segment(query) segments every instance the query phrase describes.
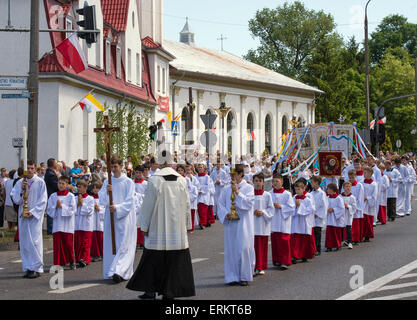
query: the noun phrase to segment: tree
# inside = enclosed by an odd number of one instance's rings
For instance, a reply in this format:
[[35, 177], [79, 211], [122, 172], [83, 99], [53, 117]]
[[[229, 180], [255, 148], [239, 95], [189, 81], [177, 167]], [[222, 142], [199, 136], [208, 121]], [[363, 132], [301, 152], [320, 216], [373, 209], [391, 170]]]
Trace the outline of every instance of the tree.
[[[126, 159], [129, 155], [136, 159], [136, 158], [146, 154], [149, 146], [148, 125], [150, 117], [150, 113], [148, 110], [140, 111], [137, 106], [130, 104], [126, 104], [115, 108], [111, 108], [105, 103], [104, 108], [109, 111], [110, 125], [122, 128], [119, 132], [116, 132], [111, 135], [111, 153], [120, 155], [122, 158]], [[104, 136], [98, 132], [96, 148], [98, 156], [105, 154]], [[96, 115], [96, 121], [97, 127], [103, 127], [103, 113], [99, 111]]]
[[383, 58], [387, 49], [392, 48], [404, 48], [410, 55], [415, 56], [417, 49], [417, 24], [409, 23], [406, 17], [399, 15], [391, 15], [384, 18], [380, 25], [377, 27], [376, 31], [372, 33], [369, 43], [370, 53], [372, 61], [375, 64], [379, 63]]
[[[395, 56], [388, 50], [381, 62], [376, 66], [372, 72], [374, 76], [373, 87], [371, 91], [373, 95], [372, 100], [378, 102], [378, 106], [385, 100], [391, 98], [414, 93], [415, 90], [414, 85], [415, 73], [414, 68], [411, 64], [412, 59], [404, 49], [400, 49], [404, 51], [400, 58]], [[413, 138], [410, 132], [415, 124], [416, 111], [415, 109], [414, 98], [400, 100], [389, 102], [385, 107], [385, 114], [387, 118], [387, 123], [386, 127], [391, 141], [401, 140], [403, 145], [404, 150], [412, 150]], [[394, 52], [398, 53], [399, 49], [395, 49]]]
[[302, 2], [296, 1], [292, 4], [284, 3], [285, 4], [274, 9], [265, 8], [256, 12], [255, 18], [249, 21], [249, 28], [253, 37], [259, 38], [261, 45], [258, 49], [249, 51], [245, 58], [250, 61], [290, 77], [298, 78], [305, 73], [305, 62], [307, 58], [311, 56], [312, 51], [332, 34], [335, 28], [335, 24], [332, 16], [321, 11], [307, 10]]

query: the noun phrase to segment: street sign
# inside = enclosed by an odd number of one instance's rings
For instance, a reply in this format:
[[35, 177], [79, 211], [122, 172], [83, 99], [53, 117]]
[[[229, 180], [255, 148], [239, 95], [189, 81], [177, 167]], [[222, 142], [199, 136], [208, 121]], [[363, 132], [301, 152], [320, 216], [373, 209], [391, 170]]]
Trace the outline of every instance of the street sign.
[[1, 97], [3, 99], [27, 99], [31, 98], [31, 94], [29, 92], [25, 91], [21, 92], [23, 93], [17, 94], [2, 94]]
[[12, 144], [14, 148], [23, 148], [23, 138], [12, 138]]
[[211, 114], [207, 115], [200, 115], [200, 117], [204, 124], [206, 129], [213, 129], [213, 125], [217, 118], [217, 115], [215, 114]]
[[397, 148], [400, 149], [402, 145], [402, 141], [401, 140], [397, 140], [396, 145]]
[[9, 76], [5, 76], [7, 77], [0, 77], [0, 89], [7, 90], [23, 90], [27, 89], [27, 77]]
[[[200, 140], [201, 143], [204, 147], [209, 148], [210, 148], [216, 145], [217, 141], [217, 137], [215, 133], [211, 131], [206, 131], [201, 135]], [[207, 143], [208, 140], [208, 145]]]

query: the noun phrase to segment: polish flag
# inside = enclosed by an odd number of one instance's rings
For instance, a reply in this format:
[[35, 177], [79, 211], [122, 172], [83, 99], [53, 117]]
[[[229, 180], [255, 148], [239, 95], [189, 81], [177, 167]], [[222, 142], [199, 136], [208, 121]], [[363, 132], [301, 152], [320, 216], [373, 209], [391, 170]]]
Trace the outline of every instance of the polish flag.
[[79, 43], [77, 33], [73, 33], [65, 40], [59, 44], [56, 48], [65, 58], [72, 67], [77, 74], [87, 69], [88, 67], [87, 60], [81, 47]]

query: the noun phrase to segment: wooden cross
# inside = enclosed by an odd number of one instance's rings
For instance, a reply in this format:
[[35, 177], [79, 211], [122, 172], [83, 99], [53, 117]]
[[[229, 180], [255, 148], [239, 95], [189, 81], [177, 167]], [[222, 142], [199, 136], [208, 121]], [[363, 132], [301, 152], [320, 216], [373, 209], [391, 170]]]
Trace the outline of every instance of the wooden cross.
[[[115, 127], [111, 128], [109, 122], [109, 118], [106, 114], [104, 117], [104, 128], [95, 128], [94, 131], [96, 133], [103, 133], [106, 147], [106, 159], [108, 178], [108, 184], [112, 185], [111, 176], [111, 161], [110, 138], [110, 133], [115, 132], [121, 131], [119, 127]], [[112, 245], [112, 251], [113, 255], [116, 255], [115, 231], [114, 220], [114, 213], [110, 212], [111, 229]], [[113, 196], [112, 192], [108, 192], [109, 198], [109, 209], [113, 204]]]

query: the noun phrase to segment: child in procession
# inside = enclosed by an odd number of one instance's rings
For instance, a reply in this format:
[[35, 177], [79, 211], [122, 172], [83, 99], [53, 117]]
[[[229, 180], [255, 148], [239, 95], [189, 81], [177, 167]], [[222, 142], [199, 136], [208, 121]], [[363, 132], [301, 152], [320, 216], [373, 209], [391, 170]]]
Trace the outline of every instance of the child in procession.
[[[342, 241], [345, 240], [342, 244], [346, 246], [350, 249], [353, 249], [352, 240], [352, 230], [353, 216], [357, 209], [356, 206], [356, 199], [352, 193], [351, 194], [352, 185], [349, 181], [343, 183], [343, 187], [344, 191], [341, 196], [344, 202], [345, 210], [344, 225], [346, 227], [341, 230]], [[346, 241], [345, 238], [345, 232], [346, 234]]]
[[338, 191], [338, 186], [335, 184], [331, 184], [327, 187], [328, 201], [328, 209], [326, 227], [326, 233], [325, 244], [326, 252], [331, 252], [334, 248], [337, 252], [341, 246], [341, 238], [342, 228], [344, 227], [345, 207], [343, 199], [339, 196]]
[[311, 185], [313, 189], [311, 193], [314, 198], [315, 204], [314, 222], [314, 226], [313, 230], [315, 239], [316, 251], [315, 255], [317, 256], [321, 254], [321, 239], [322, 229], [325, 225], [327, 215], [328, 205], [328, 198], [326, 194], [320, 187], [322, 181], [321, 177], [317, 176], [313, 176], [311, 179]]
[[370, 242], [370, 238], [374, 238], [374, 233], [373, 229], [374, 225], [374, 219], [376, 219], [377, 213], [377, 205], [378, 187], [376, 183], [372, 178], [373, 174], [373, 169], [368, 167], [367, 166], [364, 170], [364, 223], [363, 232], [364, 242]]
[[103, 242], [104, 220], [104, 216], [105, 210], [104, 206], [100, 206], [99, 202], [99, 198], [98, 194], [101, 189], [102, 185], [101, 181], [97, 181], [93, 183], [93, 187], [92, 191], [94, 200], [93, 225], [92, 241], [90, 254], [92, 258], [90, 259], [94, 262], [101, 261], [103, 256]]
[[265, 271], [268, 267], [268, 245], [269, 235], [271, 234], [271, 230], [270, 226], [272, 218], [274, 214], [274, 206], [271, 194], [263, 190], [264, 182], [264, 177], [262, 173], [254, 175], [253, 179], [255, 199], [254, 204], [254, 238], [255, 244], [254, 244], [256, 260], [255, 267], [255, 275], [264, 275]]

